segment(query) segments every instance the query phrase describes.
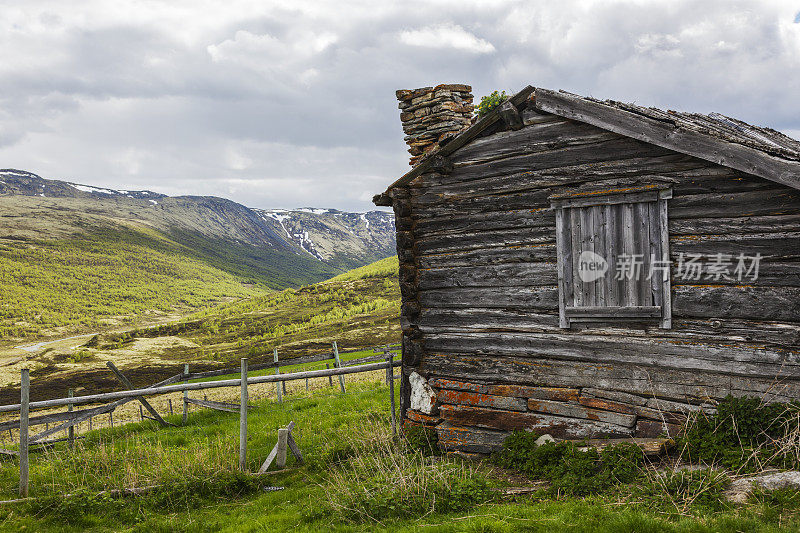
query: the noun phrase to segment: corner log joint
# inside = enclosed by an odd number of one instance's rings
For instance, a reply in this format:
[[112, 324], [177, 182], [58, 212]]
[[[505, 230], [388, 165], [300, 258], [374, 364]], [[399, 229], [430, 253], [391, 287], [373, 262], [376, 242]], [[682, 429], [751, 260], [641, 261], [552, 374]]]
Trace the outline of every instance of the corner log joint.
[[509, 101], [505, 101], [500, 108], [499, 115], [508, 128], [515, 131], [521, 129], [524, 124], [519, 112], [517, 108]]

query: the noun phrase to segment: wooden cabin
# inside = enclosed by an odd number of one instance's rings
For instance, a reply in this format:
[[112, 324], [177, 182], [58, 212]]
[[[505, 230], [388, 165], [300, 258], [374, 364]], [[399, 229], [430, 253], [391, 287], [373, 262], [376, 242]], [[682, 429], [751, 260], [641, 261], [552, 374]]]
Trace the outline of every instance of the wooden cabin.
[[401, 401], [403, 423], [435, 427], [441, 446], [464, 452], [485, 453], [497, 449], [512, 430], [526, 430], [561, 438], [653, 437], [677, 432], [688, 413], [711, 409], [726, 395], [757, 397], [769, 402], [800, 399], [800, 142], [771, 129], [755, 127], [730, 117], [667, 111], [531, 87], [524, 89], [479, 120], [465, 120], [473, 106], [468, 86], [443, 86], [397, 92], [414, 167], [373, 200], [377, 205], [394, 207], [402, 298], [403, 355]]

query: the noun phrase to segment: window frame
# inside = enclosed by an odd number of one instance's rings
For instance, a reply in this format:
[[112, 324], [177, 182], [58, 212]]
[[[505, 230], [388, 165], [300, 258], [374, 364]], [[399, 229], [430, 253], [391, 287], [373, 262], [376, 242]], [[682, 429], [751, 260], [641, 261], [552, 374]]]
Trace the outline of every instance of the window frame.
[[672, 190], [667, 186], [656, 185], [612, 190], [576, 191], [569, 193], [550, 196], [551, 208], [555, 210], [559, 313], [559, 327], [569, 329], [572, 323], [586, 322], [616, 324], [634, 321], [658, 321], [660, 329], [671, 329], [671, 277], [667, 269], [666, 275], [661, 271], [660, 293], [654, 295], [661, 303], [657, 306], [597, 306], [575, 307], [575, 284], [571, 283], [568, 289], [568, 279], [572, 281], [573, 257], [573, 233], [565, 222], [565, 216], [568, 209], [624, 204], [656, 203], [656, 209], [658, 225], [658, 242], [662, 260], [669, 260], [668, 200], [672, 198]]

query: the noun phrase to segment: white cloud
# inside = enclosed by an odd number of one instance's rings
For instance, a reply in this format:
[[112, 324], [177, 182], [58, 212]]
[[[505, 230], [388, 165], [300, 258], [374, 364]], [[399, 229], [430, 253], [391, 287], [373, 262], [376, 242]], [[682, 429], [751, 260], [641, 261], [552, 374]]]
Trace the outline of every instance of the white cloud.
[[518, 0], [366, 1], [209, 0], [157, 2], [85, 0], [4, 3], [0, 26], [2, 92], [0, 96], [0, 167], [23, 168], [50, 177], [118, 189], [148, 188], [169, 194], [217, 194], [257, 207], [325, 206], [362, 211], [371, 207], [369, 199], [409, 169], [393, 90], [450, 82], [471, 83], [477, 98], [496, 89], [514, 91], [528, 84], [670, 108], [720, 112], [800, 136], [800, 24], [795, 23], [798, 4], [781, 0], [561, 0], [556, 3]]
[[253, 163], [252, 159], [246, 155], [239, 149], [233, 146], [229, 146], [225, 152], [225, 161], [228, 168], [232, 170], [245, 170], [251, 167]]
[[417, 30], [407, 30], [400, 32], [399, 37], [400, 41], [407, 45], [431, 48], [453, 48], [479, 54], [485, 54], [495, 52], [495, 48], [491, 43], [468, 32], [460, 26], [451, 24], [443, 24], [435, 26], [430, 26]]

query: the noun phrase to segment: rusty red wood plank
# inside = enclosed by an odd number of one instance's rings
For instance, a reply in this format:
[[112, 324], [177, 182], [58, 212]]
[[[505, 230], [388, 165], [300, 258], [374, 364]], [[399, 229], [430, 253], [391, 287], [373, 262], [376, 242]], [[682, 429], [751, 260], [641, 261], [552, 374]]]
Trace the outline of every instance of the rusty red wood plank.
[[442, 420], [438, 417], [431, 416], [412, 409], [406, 409], [406, 415], [407, 419], [414, 422], [426, 425], [435, 425]]
[[478, 383], [439, 378], [432, 378], [429, 383], [435, 388], [441, 389], [469, 391], [478, 393], [521, 398], [534, 398], [567, 401], [577, 401], [579, 394], [579, 390], [574, 388], [552, 387], [541, 387], [521, 385]]
[[447, 404], [468, 405], [501, 409], [516, 411], [527, 411], [526, 401], [521, 398], [483, 394], [475, 392], [442, 389], [437, 392], [437, 401], [441, 403]]
[[600, 398], [582, 396], [577, 400], [583, 406], [595, 409], [603, 410], [632, 415], [636, 415], [636, 406], [626, 404]]

